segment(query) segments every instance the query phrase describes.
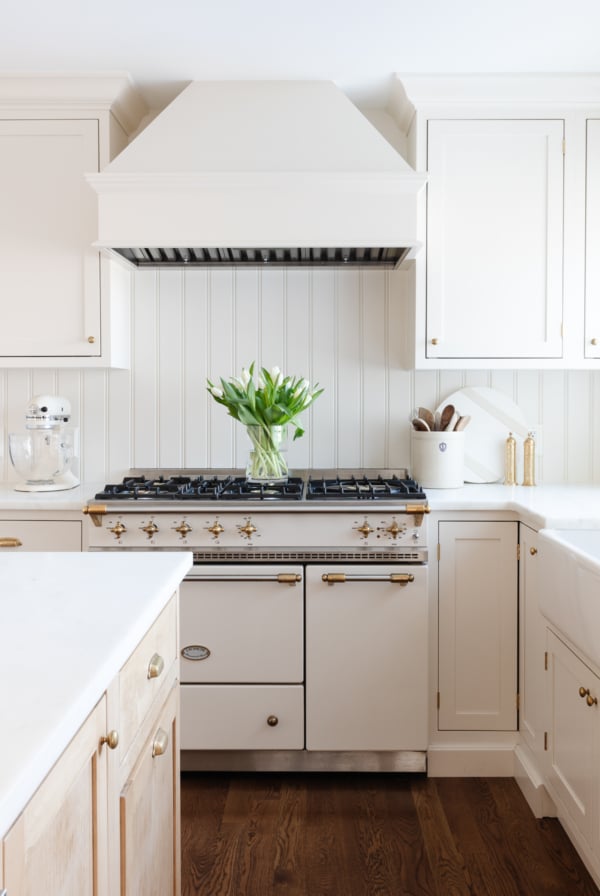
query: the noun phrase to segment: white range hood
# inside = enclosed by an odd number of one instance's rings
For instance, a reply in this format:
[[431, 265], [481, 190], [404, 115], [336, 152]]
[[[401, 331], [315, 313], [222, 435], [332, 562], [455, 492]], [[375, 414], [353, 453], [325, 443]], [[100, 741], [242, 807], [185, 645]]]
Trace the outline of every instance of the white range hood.
[[98, 195], [99, 217], [98, 246], [115, 250], [136, 265], [361, 264], [394, 266], [417, 249], [417, 196], [427, 178], [416, 173], [331, 81], [211, 81], [191, 83], [133, 142], [100, 173], [87, 176]]

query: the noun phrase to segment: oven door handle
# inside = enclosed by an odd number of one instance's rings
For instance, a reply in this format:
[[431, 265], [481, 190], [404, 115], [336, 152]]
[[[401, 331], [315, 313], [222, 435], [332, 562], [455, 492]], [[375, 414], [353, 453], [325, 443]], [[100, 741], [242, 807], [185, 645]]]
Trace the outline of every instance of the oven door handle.
[[369, 575], [334, 573], [326, 573], [322, 575], [322, 581], [330, 585], [357, 582], [375, 582], [390, 583], [404, 585], [414, 582], [414, 574], [403, 573], [384, 575]]
[[194, 573], [187, 576], [187, 580], [193, 581], [212, 582], [274, 582], [283, 584], [294, 585], [302, 581], [302, 575], [295, 573], [282, 573], [269, 575], [263, 574], [247, 574], [243, 575], [227, 574], [219, 575], [209, 574], [198, 574]]

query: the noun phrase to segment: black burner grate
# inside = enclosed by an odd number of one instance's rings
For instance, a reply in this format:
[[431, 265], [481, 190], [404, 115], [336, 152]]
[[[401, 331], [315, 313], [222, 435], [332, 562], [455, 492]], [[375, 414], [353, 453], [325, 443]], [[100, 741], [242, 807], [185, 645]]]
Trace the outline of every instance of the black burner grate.
[[419, 485], [415, 480], [393, 476], [388, 478], [380, 477], [353, 476], [345, 478], [340, 477], [315, 479], [308, 477], [306, 500], [387, 500], [392, 499], [422, 501], [426, 501], [426, 495]]
[[102, 491], [95, 495], [95, 500], [188, 501], [217, 500], [299, 500], [303, 497], [304, 483], [300, 477], [291, 477], [284, 483], [274, 483], [258, 484], [248, 482], [245, 477], [225, 476], [206, 477], [202, 476], [193, 477], [183, 476], [149, 478], [142, 476], [125, 477], [120, 484], [107, 484]]

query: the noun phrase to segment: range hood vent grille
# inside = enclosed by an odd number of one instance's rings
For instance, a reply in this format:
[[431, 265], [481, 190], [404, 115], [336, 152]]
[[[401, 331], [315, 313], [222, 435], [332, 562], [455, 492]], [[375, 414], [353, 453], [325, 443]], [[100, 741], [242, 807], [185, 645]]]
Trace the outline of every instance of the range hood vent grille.
[[131, 248], [114, 248], [115, 252], [137, 267], [203, 267], [226, 266], [244, 267], [255, 266], [301, 266], [305, 267], [334, 266], [364, 266], [384, 268], [394, 268], [408, 255], [409, 249], [389, 247], [381, 248], [366, 247], [356, 248], [206, 248], [193, 247], [189, 248]]

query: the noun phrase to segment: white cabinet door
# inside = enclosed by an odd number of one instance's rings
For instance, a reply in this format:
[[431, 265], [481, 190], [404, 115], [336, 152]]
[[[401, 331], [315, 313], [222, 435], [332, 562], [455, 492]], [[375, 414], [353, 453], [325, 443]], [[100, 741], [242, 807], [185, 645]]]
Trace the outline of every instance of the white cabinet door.
[[585, 358], [600, 358], [600, 119], [587, 120], [586, 165], [586, 234], [585, 327]]
[[516, 730], [518, 574], [517, 545], [517, 522], [476, 522], [439, 522], [439, 698], [438, 725], [440, 730]]
[[520, 554], [519, 577], [520, 604], [519, 608], [520, 630], [519, 644], [520, 648], [520, 710], [519, 727], [521, 736], [540, 761], [544, 755], [545, 707], [546, 683], [545, 656], [546, 644], [546, 622], [540, 612], [538, 603], [539, 575], [538, 540], [537, 533], [521, 523], [520, 528]]
[[97, 230], [95, 196], [84, 178], [84, 173], [97, 171], [99, 166], [99, 120], [0, 120], [0, 324], [0, 357], [77, 356], [88, 358], [100, 355], [100, 255], [92, 246]]
[[440, 359], [560, 358], [562, 354], [563, 148], [564, 124], [562, 120], [429, 120], [428, 125], [427, 274], [426, 357]]
[[0, 548], [2, 552], [18, 551], [22, 552], [35, 551], [81, 551], [82, 541], [81, 522], [74, 520], [28, 520], [0, 519]]
[[[427, 704], [428, 684], [427, 635], [427, 567], [360, 566], [356, 567], [308, 567], [306, 574], [306, 746], [308, 750], [425, 750], [428, 742]], [[329, 585], [321, 576], [332, 573], [347, 573], [347, 581]], [[391, 573], [413, 574], [414, 580], [403, 584], [388, 581]], [[375, 581], [354, 581], [362, 576], [373, 577]]]

